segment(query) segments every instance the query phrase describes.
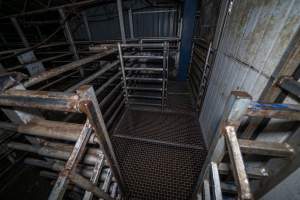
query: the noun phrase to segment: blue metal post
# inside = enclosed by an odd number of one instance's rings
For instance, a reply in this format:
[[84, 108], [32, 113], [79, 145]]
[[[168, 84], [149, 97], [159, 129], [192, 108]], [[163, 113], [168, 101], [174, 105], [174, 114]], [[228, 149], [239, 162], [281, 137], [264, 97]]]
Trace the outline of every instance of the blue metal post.
[[188, 68], [189, 63], [191, 54], [193, 32], [195, 23], [195, 19], [197, 8], [197, 4], [198, 0], [185, 0], [184, 3], [182, 32], [181, 43], [180, 52], [179, 67], [177, 77], [178, 80], [186, 80], [187, 76]]

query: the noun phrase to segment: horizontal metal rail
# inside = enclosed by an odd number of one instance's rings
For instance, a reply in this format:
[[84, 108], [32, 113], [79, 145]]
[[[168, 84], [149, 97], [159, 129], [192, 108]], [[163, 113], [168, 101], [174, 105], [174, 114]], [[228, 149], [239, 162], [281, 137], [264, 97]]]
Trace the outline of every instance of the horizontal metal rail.
[[102, 58], [106, 56], [116, 52], [115, 48], [110, 50], [108, 50], [102, 53], [96, 54], [89, 57], [78, 60], [73, 62], [44, 72], [32, 77], [28, 80], [23, 83], [26, 88], [34, 85], [41, 82], [66, 72], [80, 67], [86, 64]]
[[240, 146], [241, 151], [244, 153], [249, 154], [262, 155], [276, 157], [289, 157], [294, 155], [295, 151], [289, 144], [285, 143], [272, 142], [268, 142], [253, 140], [239, 139], [238, 142]]
[[135, 87], [131, 86], [128, 86], [127, 89], [130, 90], [135, 90], [150, 91], [162, 91], [162, 88], [147, 87], [143, 87], [133, 86]]
[[115, 95], [117, 91], [121, 88], [122, 84], [120, 81], [119, 83], [115, 85], [115, 87], [111, 90], [109, 94], [105, 96], [100, 103], [100, 108], [101, 108], [108, 103], [111, 98]]
[[163, 48], [164, 46], [164, 44], [162, 43], [128, 43], [124, 44], [120, 44], [122, 48], [123, 47], [139, 47], [154, 48], [159, 48], [157, 47]]
[[[100, 109], [99, 108], [95, 93], [92, 87], [88, 86], [83, 86], [77, 90], [75, 94], [72, 94], [60, 92], [34, 91], [24, 90], [8, 90], [4, 92], [0, 93], [0, 105], [5, 106], [32, 108], [44, 109], [48, 110], [57, 111], [71, 112], [84, 113], [92, 126], [95, 134], [99, 142], [108, 164], [111, 168], [116, 179], [123, 192], [124, 184], [112, 145], [109, 138]], [[62, 192], [64, 189], [64, 185], [58, 185]], [[54, 197], [58, 196], [54, 193]], [[70, 155], [67, 155], [69, 159]]]
[[108, 80], [108, 81], [101, 85], [102, 86], [95, 90], [96, 95], [98, 95], [102, 92], [111, 84], [115, 81], [118, 80], [120, 80], [120, 77], [122, 73], [120, 72], [117, 73]]
[[300, 121], [300, 105], [290, 104], [270, 104], [253, 102], [252, 103], [248, 109], [246, 115], [253, 117], [275, 118], [282, 119], [293, 120]]
[[25, 68], [27, 64], [28, 65], [33, 64], [41, 62], [41, 63], [46, 62], [60, 58], [70, 55], [72, 55], [72, 53], [64, 53], [66, 54], [57, 55], [52, 57], [48, 57], [43, 59], [34, 61], [35, 62], [26, 63], [13, 67], [5, 69], [8, 71], [12, 71], [20, 69]]
[[77, 89], [81, 86], [85, 84], [89, 83], [97, 78], [106, 72], [112, 69], [118, 65], [119, 63], [119, 61], [115, 61], [112, 63], [110, 63], [105, 66], [99, 70], [83, 80], [74, 85], [66, 90], [64, 91], [67, 92], [71, 92]]
[[108, 127], [110, 128], [115, 120], [118, 114], [124, 106], [125, 104], [125, 99], [123, 99], [118, 106], [109, 120], [107, 124]]
[[[20, 125], [12, 123], [6, 122], [0, 122], [0, 128], [4, 129], [5, 130], [15, 131], [16, 132], [33, 136], [45, 137], [47, 138], [63, 140], [75, 142], [78, 138], [80, 134], [80, 130], [83, 128], [83, 124], [68, 123], [64, 122], [54, 121], [39, 119], [35, 119], [37, 120], [33, 120], [26, 124], [20, 124]], [[92, 134], [88, 142], [94, 144], [98, 143], [98, 140], [94, 134]]]
[[133, 95], [129, 94], [128, 97], [133, 98], [138, 98], [153, 99], [162, 99], [162, 97], [161, 96], [157, 96], [143, 95]]
[[299, 82], [291, 77], [285, 77], [279, 81], [279, 85], [282, 89], [299, 98], [300, 98], [300, 82]]
[[[59, 159], [64, 160], [68, 160], [71, 154], [71, 151], [63, 150], [45, 146], [35, 147], [30, 144], [16, 143], [18, 142], [10, 142], [12, 143], [8, 143], [8, 147], [14, 149], [29, 152], [37, 154], [42, 156]], [[94, 154], [91, 154], [87, 153], [81, 162], [85, 164], [91, 165], [95, 165], [97, 158]]]
[[147, 67], [149, 68], [145, 67], [125, 67], [125, 70], [128, 71], [159, 71], [159, 72], [163, 71], [163, 68], [153, 68]]
[[157, 82], [161, 82], [164, 80], [161, 78], [149, 78], [135, 77], [126, 77], [126, 80], [132, 81], [130, 80], [143, 81], [150, 81]]
[[123, 58], [132, 59], [158, 59], [160, 60], [165, 58], [162, 56], [158, 56], [144, 55], [123, 55]]

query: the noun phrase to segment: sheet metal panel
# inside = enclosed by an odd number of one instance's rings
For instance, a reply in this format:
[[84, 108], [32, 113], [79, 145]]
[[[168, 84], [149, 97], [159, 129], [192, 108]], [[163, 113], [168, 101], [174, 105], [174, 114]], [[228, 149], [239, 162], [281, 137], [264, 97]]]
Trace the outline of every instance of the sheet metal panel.
[[208, 89], [200, 116], [200, 120], [206, 139], [209, 145], [223, 112], [225, 102], [232, 90], [242, 90], [246, 91], [254, 97], [254, 100], [258, 99], [263, 89], [266, 85], [287, 48], [290, 44], [293, 37], [300, 27], [300, 1], [292, 0], [246, 0], [242, 1], [234, 1], [233, 7], [225, 23], [224, 31], [217, 54], [211, 78]]

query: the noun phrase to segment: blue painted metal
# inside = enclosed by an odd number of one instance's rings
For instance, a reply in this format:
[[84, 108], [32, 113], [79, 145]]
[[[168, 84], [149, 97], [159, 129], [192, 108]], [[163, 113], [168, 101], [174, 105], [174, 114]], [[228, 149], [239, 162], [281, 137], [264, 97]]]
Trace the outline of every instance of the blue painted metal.
[[189, 63], [191, 54], [193, 33], [195, 23], [195, 19], [197, 8], [197, 0], [186, 0], [184, 1], [183, 20], [182, 34], [181, 41], [180, 54], [179, 67], [177, 77], [178, 80], [186, 80], [187, 76], [188, 68]]

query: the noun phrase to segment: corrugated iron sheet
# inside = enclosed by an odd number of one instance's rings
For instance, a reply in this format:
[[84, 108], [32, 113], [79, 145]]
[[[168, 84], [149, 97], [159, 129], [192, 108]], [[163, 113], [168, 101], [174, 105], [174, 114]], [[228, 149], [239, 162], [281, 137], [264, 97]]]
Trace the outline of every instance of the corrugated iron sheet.
[[213, 137], [215, 131], [223, 112], [224, 106], [227, 98], [232, 90], [242, 90], [246, 91], [252, 95], [257, 100], [269, 79], [271, 79], [275, 69], [291, 42], [300, 25], [300, 1], [294, 0], [244, 0], [242, 1], [234, 1], [233, 7], [225, 23], [224, 32], [221, 39], [208, 89], [200, 116], [200, 120], [206, 139], [209, 143]]

